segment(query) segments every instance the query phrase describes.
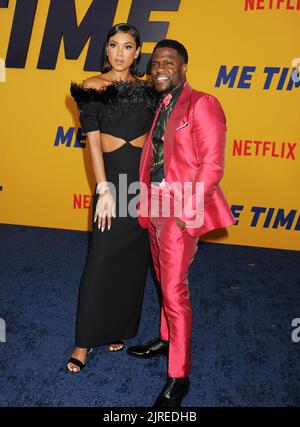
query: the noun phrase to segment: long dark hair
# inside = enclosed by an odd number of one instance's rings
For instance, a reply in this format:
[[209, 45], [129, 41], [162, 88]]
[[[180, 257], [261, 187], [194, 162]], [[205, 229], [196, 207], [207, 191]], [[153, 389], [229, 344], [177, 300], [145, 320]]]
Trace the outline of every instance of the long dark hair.
[[[141, 45], [140, 35], [137, 29], [132, 25], [124, 23], [120, 23], [115, 25], [108, 31], [104, 48], [104, 58], [102, 63], [101, 72], [105, 73], [109, 72], [112, 68], [107, 55], [106, 51], [106, 47], [108, 43], [110, 38], [119, 32], [128, 33], [134, 38], [136, 45], [137, 50]], [[134, 76], [141, 77], [144, 75], [138, 71], [138, 65], [140, 61], [141, 57], [141, 51], [139, 55], [130, 66], [130, 71]]]

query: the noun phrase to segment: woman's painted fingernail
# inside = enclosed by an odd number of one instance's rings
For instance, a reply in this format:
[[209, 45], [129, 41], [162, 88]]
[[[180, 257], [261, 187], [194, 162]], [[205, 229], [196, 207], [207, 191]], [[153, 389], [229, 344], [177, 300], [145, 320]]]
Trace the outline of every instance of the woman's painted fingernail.
[[111, 226], [112, 225], [108, 225], [108, 230], [110, 230]]
[[104, 231], [104, 227], [102, 227], [101, 229], [102, 233]]

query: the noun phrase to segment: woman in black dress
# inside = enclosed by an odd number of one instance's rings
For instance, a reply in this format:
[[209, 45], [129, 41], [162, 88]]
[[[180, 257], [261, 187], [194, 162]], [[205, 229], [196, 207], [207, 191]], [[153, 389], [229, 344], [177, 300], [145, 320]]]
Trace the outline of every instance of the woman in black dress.
[[108, 32], [106, 44], [106, 56], [101, 74], [87, 79], [81, 84], [71, 83], [71, 93], [78, 106], [81, 125], [87, 136], [96, 183], [93, 199], [93, 223], [92, 240], [80, 287], [76, 326], [76, 346], [67, 364], [67, 369], [71, 372], [78, 372], [84, 367], [86, 358], [93, 347], [108, 344], [110, 351], [123, 350], [124, 340], [136, 336], [140, 318], [149, 254], [149, 245], [147, 231], [140, 228], [136, 213], [136, 194], [128, 194], [129, 186], [135, 186], [134, 193], [139, 180], [139, 162], [142, 149], [153, 120], [157, 98], [154, 90], [145, 82], [138, 79], [136, 71], [140, 56], [140, 35], [134, 27], [126, 24], [118, 24]]

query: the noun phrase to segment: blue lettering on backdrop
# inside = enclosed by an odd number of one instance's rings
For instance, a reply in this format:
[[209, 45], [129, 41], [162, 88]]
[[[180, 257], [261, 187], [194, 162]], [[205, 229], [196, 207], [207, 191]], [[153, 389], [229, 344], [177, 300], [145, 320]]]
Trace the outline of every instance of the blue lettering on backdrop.
[[240, 216], [241, 213], [244, 208], [244, 206], [242, 205], [232, 205], [231, 207], [231, 211], [233, 216], [236, 220], [235, 224], [233, 225], [238, 225]]
[[[50, 0], [49, 8], [38, 61], [37, 68], [42, 69], [55, 69], [59, 51], [63, 39], [66, 59], [78, 59], [87, 42], [89, 45], [83, 70], [87, 71], [99, 71], [100, 69], [106, 34], [112, 25], [118, 4], [118, 0], [93, 0], [80, 23], [78, 24], [77, 20], [75, 0]], [[6, 68], [25, 68], [36, 12], [38, 0], [16, 0], [16, 4], [9, 43], [6, 58]], [[139, 29], [143, 42], [156, 42], [166, 37], [168, 32], [169, 22], [149, 22], [149, 17], [152, 10], [161, 11], [178, 11], [181, 0], [132, 0], [128, 21]], [[142, 54], [141, 63], [141, 70], [145, 71], [151, 54]], [[0, 0], [0, 9], [9, 7], [9, 2]]]
[[[292, 230], [292, 226], [295, 231], [300, 231], [300, 214], [294, 227], [293, 226], [298, 210], [292, 209], [286, 212], [286, 210], [282, 208], [269, 208], [257, 206], [252, 206], [251, 211], [254, 215], [250, 224], [251, 227], [258, 227], [258, 222], [261, 218], [263, 221], [263, 228], [270, 228], [277, 229], [281, 227], [285, 228], [287, 230]], [[266, 216], [262, 215], [266, 213]], [[275, 215], [273, 219], [274, 212]]]
[[65, 144], [67, 148], [68, 147], [71, 147], [73, 135], [74, 135], [74, 127], [70, 127], [66, 133], [64, 133], [64, 129], [63, 126], [59, 126], [57, 132], [56, 137], [54, 142], [54, 146], [58, 146], [61, 144]]
[[[257, 71], [255, 66], [233, 66], [227, 70], [227, 66], [223, 64], [220, 66], [215, 85], [215, 87], [227, 86], [228, 88], [249, 89], [251, 88], [253, 74]], [[295, 78], [295, 68], [279, 67], [270, 67], [266, 66], [262, 72], [266, 75], [264, 84], [262, 88], [265, 90], [275, 89], [279, 91], [284, 90], [290, 91], [294, 88], [300, 88], [300, 79]], [[241, 70], [240, 78], [238, 80], [238, 74], [240, 68]]]

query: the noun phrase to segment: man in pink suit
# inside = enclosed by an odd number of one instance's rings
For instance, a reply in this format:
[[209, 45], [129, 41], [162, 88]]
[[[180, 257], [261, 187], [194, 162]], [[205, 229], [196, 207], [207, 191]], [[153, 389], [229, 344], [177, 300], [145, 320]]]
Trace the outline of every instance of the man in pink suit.
[[152, 57], [151, 76], [156, 89], [163, 97], [155, 117], [153, 125], [143, 149], [140, 166], [140, 174], [141, 190], [139, 212], [139, 220], [142, 228], [148, 228], [152, 255], [156, 274], [161, 286], [162, 294], [160, 337], [145, 344], [131, 347], [126, 351], [132, 356], [146, 358], [164, 355], [168, 355], [168, 377], [165, 385], [156, 400], [154, 407], [173, 407], [180, 406], [182, 399], [188, 390], [192, 362], [191, 351], [191, 338], [192, 314], [188, 283], [188, 272], [196, 252], [199, 237], [208, 231], [232, 225], [234, 220], [229, 207], [219, 186], [224, 170], [224, 161], [226, 126], [226, 119], [220, 103], [214, 96], [192, 89], [186, 81], [188, 55], [184, 46], [175, 40], [163, 40], [155, 46]]

